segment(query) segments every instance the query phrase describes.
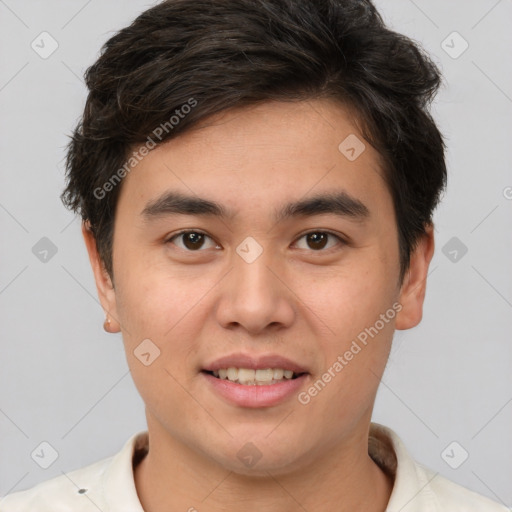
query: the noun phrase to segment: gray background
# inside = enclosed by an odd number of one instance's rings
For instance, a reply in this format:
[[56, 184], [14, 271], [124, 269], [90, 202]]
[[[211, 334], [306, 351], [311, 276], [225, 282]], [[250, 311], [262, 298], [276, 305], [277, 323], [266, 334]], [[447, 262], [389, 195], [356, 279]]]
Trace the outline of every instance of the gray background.
[[[114, 454], [134, 432], [145, 429], [143, 406], [130, 377], [119, 335], [108, 335], [102, 331], [103, 318], [77, 220], [61, 204], [58, 196], [63, 186], [63, 159], [67, 137], [82, 111], [86, 94], [81, 75], [97, 56], [102, 43], [151, 4], [143, 1], [0, 0], [0, 235], [0, 314], [1, 336], [0, 369], [0, 496]], [[446, 81], [432, 111], [448, 141], [449, 186], [435, 217], [437, 244], [429, 280], [423, 321], [416, 329], [396, 332], [393, 351], [377, 398], [374, 419], [396, 430], [416, 459], [452, 480], [503, 503], [512, 506], [512, 347], [511, 341], [512, 275], [512, 175], [511, 170], [512, 70], [510, 66], [512, 1], [380, 0], [376, 2], [389, 26], [421, 42], [441, 68]], [[40, 467], [30, 455], [44, 440], [54, 447], [59, 456], [47, 470]], [[49, 32], [60, 46], [45, 60], [30, 47], [43, 30]], [[48, 237], [58, 250], [43, 263], [31, 250], [42, 237]], [[465, 45], [455, 31], [470, 44], [467, 50], [455, 58]], [[462, 464], [465, 449], [470, 455]], [[462, 256], [461, 244], [468, 248]]]

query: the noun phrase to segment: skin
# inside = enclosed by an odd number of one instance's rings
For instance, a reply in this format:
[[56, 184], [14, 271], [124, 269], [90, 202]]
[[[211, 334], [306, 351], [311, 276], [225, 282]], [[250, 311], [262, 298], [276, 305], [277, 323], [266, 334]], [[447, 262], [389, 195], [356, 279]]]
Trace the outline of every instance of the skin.
[[[223, 112], [202, 125], [154, 149], [124, 180], [117, 207], [113, 244], [113, 282], [104, 270], [92, 235], [84, 223], [83, 230], [102, 306], [110, 319], [110, 332], [121, 331], [133, 379], [146, 405], [150, 452], [135, 471], [135, 485], [145, 511], [185, 510], [232, 511], [242, 506], [249, 511], [290, 512], [298, 510], [385, 511], [393, 483], [368, 456], [368, 432], [377, 389], [389, 355], [394, 330], [415, 327], [421, 320], [427, 270], [435, 248], [431, 225], [416, 247], [403, 284], [399, 285], [398, 235], [392, 200], [383, 178], [379, 154], [369, 145], [355, 161], [349, 161], [337, 148], [350, 133], [361, 137], [351, 110], [329, 99], [288, 103], [265, 103], [258, 106]], [[395, 302], [403, 308], [306, 406], [293, 397], [273, 407], [251, 409], [228, 404], [207, 385], [200, 369], [216, 358], [240, 351], [258, 355], [272, 353], [282, 355], [302, 364], [310, 373], [301, 392], [318, 379], [349, 347], [359, 333], [376, 322]], [[363, 202], [371, 213], [363, 223], [329, 214], [274, 223], [271, 213], [284, 203], [331, 190], [343, 190]], [[168, 189], [212, 199], [238, 212], [232, 221], [172, 214], [146, 222], [141, 214], [146, 204]], [[160, 348], [160, 356], [147, 367], [134, 356], [135, 348], [147, 337]], [[236, 247], [249, 235], [261, 245], [263, 253], [250, 265], [236, 253]], [[208, 235], [200, 249], [188, 250], [183, 237], [168, 241], [172, 234], [184, 229], [196, 229]], [[251, 441], [263, 455], [256, 465], [249, 469], [237, 458], [237, 451]], [[347, 243], [330, 238], [325, 249], [311, 244], [303, 233], [329, 230], [340, 235]]]

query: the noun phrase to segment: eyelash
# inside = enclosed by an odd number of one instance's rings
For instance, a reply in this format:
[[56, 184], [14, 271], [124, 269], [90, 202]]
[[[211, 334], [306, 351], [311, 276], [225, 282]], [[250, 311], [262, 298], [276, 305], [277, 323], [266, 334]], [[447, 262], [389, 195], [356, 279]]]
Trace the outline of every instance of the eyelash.
[[[301, 239], [310, 234], [326, 234], [331, 236], [337, 239], [339, 243], [338, 245], [347, 245], [347, 242], [337, 234], [327, 230], [313, 230], [307, 232], [300, 235], [296, 240], [297, 241]], [[172, 241], [182, 235], [194, 233], [203, 235], [213, 240], [213, 238], [203, 231], [194, 229], [192, 230], [183, 230], [179, 232], [174, 234], [165, 241], [165, 245], [173, 242]], [[321, 249], [316, 251], [312, 249], [310, 250], [316, 253], [329, 252], [336, 249], [337, 245], [328, 249]], [[197, 251], [193, 251], [186, 249], [178, 248], [186, 252], [192, 253], [196, 253], [203, 252], [205, 249], [198, 249]]]

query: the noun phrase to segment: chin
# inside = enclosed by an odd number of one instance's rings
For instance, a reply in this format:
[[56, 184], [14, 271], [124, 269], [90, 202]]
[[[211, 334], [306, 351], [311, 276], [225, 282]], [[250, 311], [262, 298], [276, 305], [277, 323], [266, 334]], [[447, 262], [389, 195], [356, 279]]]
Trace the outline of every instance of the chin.
[[290, 473], [297, 469], [297, 467], [294, 461], [284, 461], [280, 459], [269, 458], [269, 456], [263, 456], [256, 462], [252, 466], [240, 461], [236, 455], [234, 459], [225, 459], [223, 456], [223, 460], [218, 462], [225, 469], [233, 473], [244, 477], [259, 478], [267, 478], [270, 476], [276, 476]]
[[[234, 438], [222, 453], [211, 453], [211, 457], [220, 465], [227, 470], [240, 475], [254, 477], [268, 477], [269, 473], [273, 475], [286, 474], [298, 469], [300, 465], [300, 459], [304, 456], [303, 452], [298, 453], [297, 446], [301, 446], [301, 442], [294, 442], [293, 437], [287, 436], [287, 442], [278, 436], [274, 439], [266, 438], [268, 431], [258, 436], [254, 436], [252, 442], [250, 437]], [[242, 442], [234, 439], [244, 439]]]

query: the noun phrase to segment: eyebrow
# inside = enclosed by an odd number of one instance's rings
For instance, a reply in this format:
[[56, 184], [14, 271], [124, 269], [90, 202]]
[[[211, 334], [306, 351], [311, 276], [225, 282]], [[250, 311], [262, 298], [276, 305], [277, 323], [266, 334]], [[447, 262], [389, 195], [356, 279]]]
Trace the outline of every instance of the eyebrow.
[[[360, 200], [343, 191], [333, 193], [324, 193], [286, 204], [274, 212], [274, 221], [278, 223], [290, 218], [301, 217], [310, 217], [323, 214], [332, 214], [361, 222], [370, 216], [370, 211]], [[236, 212], [230, 210], [218, 202], [194, 196], [190, 196], [176, 191], [168, 191], [156, 199], [147, 203], [141, 214], [146, 222], [153, 219], [176, 214], [209, 217], [217, 217], [223, 219], [232, 219], [236, 216]]]

